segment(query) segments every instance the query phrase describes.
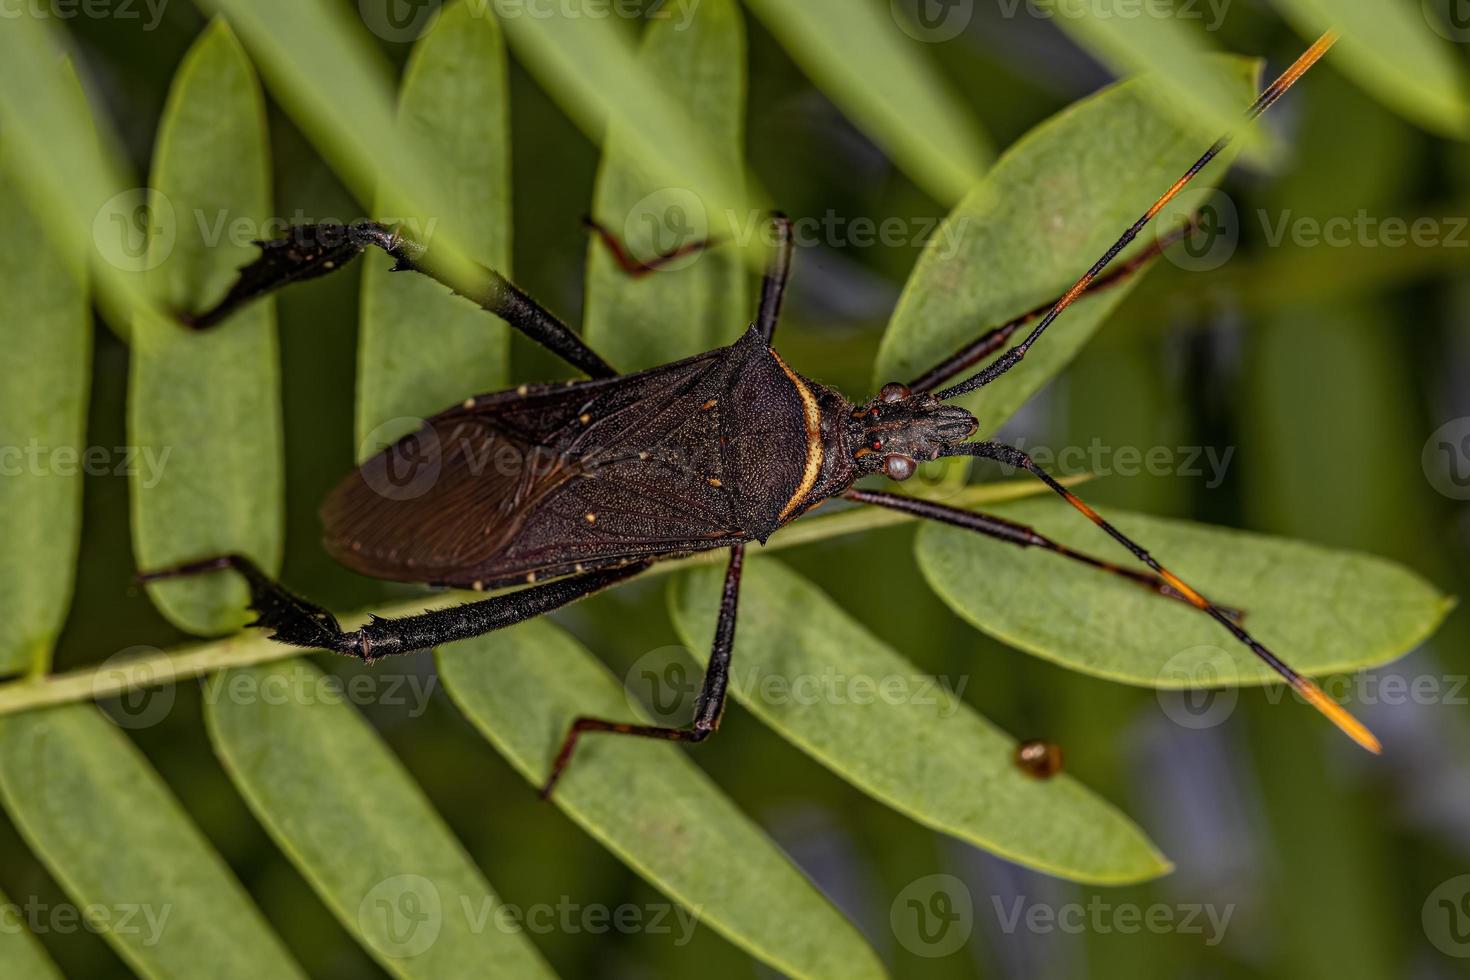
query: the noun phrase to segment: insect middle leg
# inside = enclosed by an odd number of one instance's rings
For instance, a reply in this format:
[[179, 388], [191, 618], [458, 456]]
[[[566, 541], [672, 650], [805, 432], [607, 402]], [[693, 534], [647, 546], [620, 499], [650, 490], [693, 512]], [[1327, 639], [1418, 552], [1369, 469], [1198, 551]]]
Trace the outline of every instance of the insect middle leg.
[[185, 323], [199, 330], [214, 326], [245, 305], [288, 284], [331, 274], [374, 246], [396, 259], [394, 271], [411, 271], [429, 276], [459, 292], [588, 376], [596, 378], [615, 376], [619, 373], [589, 347], [567, 325], [507, 279], [491, 269], [479, 267], [477, 280], [470, 284], [447, 282], [427, 259], [428, 248], [400, 235], [397, 230], [375, 222], [364, 221], [349, 225], [325, 224], [292, 226], [278, 239], [259, 242], [260, 258], [241, 269], [240, 276], [222, 300], [210, 310], [184, 317]]
[[[756, 323], [767, 345], [771, 342], [780, 314], [790, 273], [794, 243], [792, 224], [788, 216], [781, 212], [771, 212], [770, 219], [776, 232], [774, 251], [763, 275], [761, 298]], [[632, 256], [627, 247], [614, 233], [591, 217], [585, 217], [584, 224], [599, 237], [623, 272], [634, 278], [640, 278], [679, 259], [714, 246], [717, 242], [711, 239], [692, 241], [647, 260], [640, 260]]]
[[[1192, 602], [1181, 592], [1159, 576], [1123, 567], [1078, 551], [1044, 536], [1027, 526], [990, 515], [943, 505], [908, 496], [889, 493], [852, 489], [843, 494], [844, 498], [859, 503], [884, 507], [969, 530], [1023, 547], [1035, 547], [1081, 563], [1132, 582], [1152, 593], [1193, 606]], [[1235, 622], [1241, 621], [1244, 615], [1240, 610], [1222, 606], [1222, 610]]]
[[590, 732], [625, 735], [691, 743], [701, 743], [718, 729], [726, 701], [745, 547], [743, 543], [731, 547], [711, 653], [701, 691], [696, 701], [692, 723], [685, 727], [652, 726], [583, 716], [575, 719], [567, 731], [541, 792], [542, 799], [549, 799], [559, 779], [569, 763], [581, 735]]
[[636, 258], [621, 239], [607, 227], [590, 216], [584, 216], [583, 225], [600, 239], [623, 273], [634, 279], [639, 279], [661, 269], [678, 260], [703, 251], [718, 243], [710, 238], [692, 240], [645, 260]]
[[231, 569], [243, 577], [250, 591], [250, 607], [259, 617], [249, 625], [272, 629], [271, 640], [298, 647], [326, 650], [357, 657], [369, 664], [382, 657], [429, 649], [446, 643], [478, 636], [552, 611], [638, 574], [650, 565], [646, 561], [562, 579], [454, 607], [393, 619], [374, 618], [357, 630], [346, 632], [329, 612], [295, 595], [267, 576], [248, 558], [233, 553], [139, 575], [140, 582], [157, 581]]

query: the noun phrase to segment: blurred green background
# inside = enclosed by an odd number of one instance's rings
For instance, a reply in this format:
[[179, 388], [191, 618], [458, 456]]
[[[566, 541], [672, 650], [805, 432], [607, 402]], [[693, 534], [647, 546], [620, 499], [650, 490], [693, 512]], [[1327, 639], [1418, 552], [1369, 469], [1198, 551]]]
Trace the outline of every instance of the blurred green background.
[[[1470, 785], [1466, 613], [1456, 612], [1430, 643], [1378, 674], [1433, 679], [1431, 698], [1356, 697], [1357, 708], [1392, 751], [1369, 759], [1302, 708], [1248, 689], [1227, 724], [1193, 731], [1172, 722], [1155, 694], [1076, 675], [1001, 646], [959, 621], [918, 578], [908, 526], [798, 549], [785, 557], [889, 643], [935, 674], [968, 679], [965, 700], [1008, 730], [1061, 742], [1071, 772], [1136, 818], [1179, 867], [1150, 886], [1092, 890], [1024, 871], [927, 830], [867, 798], [731, 705], [721, 733], [692, 757], [770, 833], [859, 926], [900, 977], [1432, 977], [1470, 975], [1470, 963], [1433, 942], [1431, 891], [1470, 868]], [[1287, 151], [1271, 172], [1239, 166], [1223, 184], [1238, 218], [1239, 248], [1213, 271], [1162, 260], [1074, 365], [1006, 427], [1024, 446], [1205, 447], [1232, 452], [1223, 476], [1111, 475], [1088, 486], [1091, 501], [1276, 533], [1397, 558], [1451, 594], [1466, 591], [1470, 513], [1420, 461], [1432, 432], [1470, 414], [1469, 160], [1463, 145], [1423, 131], [1384, 108], [1327, 61], [1269, 120]], [[419, 658], [426, 702], [362, 705], [504, 898], [513, 903], [649, 904], [661, 897], [532, 791], [451, 706]], [[353, 462], [353, 401], [359, 268], [280, 295], [288, 516], [284, 579], [330, 607], [351, 610], [407, 592], [344, 572], [318, 546], [317, 504]], [[748, 17], [750, 80], [746, 157], [774, 202], [793, 216], [940, 219], [948, 209], [914, 184], [826, 98], [755, 19]], [[259, 827], [208, 747], [192, 681], [160, 724], [129, 732], [226, 859], [297, 958], [316, 977], [357, 977], [379, 973]], [[514, 278], [572, 324], [579, 323], [587, 241], [579, 220], [589, 207], [599, 151], [513, 59]], [[982, 3], [965, 31], [927, 51], [999, 148], [1111, 77], [1045, 18], [1006, 16]], [[778, 344], [796, 369], [858, 396], [866, 391], [879, 336], [919, 250], [829, 242], [801, 250]], [[126, 481], [89, 477], [76, 599], [55, 659], [59, 671], [97, 662], [125, 648], [185, 643], [133, 584]], [[145, 173], [169, 80], [205, 21], [191, 5], [169, 3], [159, 21], [80, 17], [68, 22], [91, 93], [99, 96], [136, 172]], [[667, 935], [537, 933], [532, 939], [565, 977], [744, 977], [771, 973], [704, 928], [686, 945]], [[659, 581], [589, 600], [558, 618], [620, 674], [647, 651], [677, 644]], [[971, 941], [945, 957], [925, 958], [894, 938], [889, 904], [910, 882], [939, 872], [959, 877], [976, 897]], [[270, 107], [277, 213], [352, 218], [363, 212], [291, 121]], [[1090, 902], [1230, 909], [1224, 933], [1122, 929], [1107, 915], [1086, 929], [1006, 930], [1015, 900], [1057, 907]], [[1357, 216], [1440, 219], [1442, 245], [1394, 247], [1360, 234], [1339, 245], [1269, 244], [1273, 226]], [[108, 329], [97, 329], [88, 444], [121, 447], [128, 350]], [[1304, 44], [1272, 11], [1237, 3], [1213, 41], [1283, 66]], [[0, 817], [0, 881], [9, 896], [60, 905], [64, 894]], [[41, 938], [70, 977], [115, 977], [126, 969], [100, 938], [85, 932]], [[515, 378], [561, 376], [559, 367], [514, 337]], [[318, 664], [344, 677], [361, 668], [323, 655]], [[410, 45], [383, 41], [384, 54], [401, 65]]]

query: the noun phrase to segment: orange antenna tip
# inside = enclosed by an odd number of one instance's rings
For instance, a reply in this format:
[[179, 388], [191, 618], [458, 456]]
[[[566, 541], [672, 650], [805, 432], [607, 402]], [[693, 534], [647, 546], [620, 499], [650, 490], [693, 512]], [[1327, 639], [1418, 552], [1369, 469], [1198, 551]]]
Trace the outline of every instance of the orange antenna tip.
[[1330, 720], [1341, 730], [1365, 749], [1375, 754], [1381, 754], [1382, 748], [1380, 741], [1370, 730], [1343, 707], [1331, 699], [1312, 681], [1304, 677], [1298, 677], [1292, 686], [1313, 706]]

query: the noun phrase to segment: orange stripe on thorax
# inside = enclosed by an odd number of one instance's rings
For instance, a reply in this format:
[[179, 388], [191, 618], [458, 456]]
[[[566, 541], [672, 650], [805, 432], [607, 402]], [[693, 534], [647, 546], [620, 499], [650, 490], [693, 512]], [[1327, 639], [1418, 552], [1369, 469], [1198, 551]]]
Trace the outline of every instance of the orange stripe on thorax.
[[794, 493], [781, 510], [777, 519], [784, 520], [792, 514], [817, 483], [824, 457], [824, 452], [821, 434], [821, 413], [817, 399], [804, 382], [784, 361], [775, 351], [771, 349], [771, 354], [794, 386], [803, 406], [804, 424], [807, 437], [807, 452], [802, 476]]

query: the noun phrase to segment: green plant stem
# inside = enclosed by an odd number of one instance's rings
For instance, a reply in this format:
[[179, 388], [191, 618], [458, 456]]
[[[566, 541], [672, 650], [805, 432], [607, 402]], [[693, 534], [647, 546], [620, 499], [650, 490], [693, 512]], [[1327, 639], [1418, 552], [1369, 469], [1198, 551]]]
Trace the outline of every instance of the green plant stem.
[[[24, 678], [0, 685], [0, 716], [79, 701], [98, 700], [235, 667], [262, 664], [310, 652], [274, 642], [261, 632], [246, 632], [221, 639], [191, 644], [117, 663], [106, 663], [56, 675]], [[897, 525], [914, 520], [911, 515], [873, 507], [851, 507], [830, 515], [803, 520], [777, 534], [761, 552], [775, 551], [869, 530]], [[976, 485], [949, 496], [944, 503], [966, 508], [999, 503], [1035, 495], [1046, 488], [1028, 480]], [[350, 622], [365, 621], [369, 614], [390, 618], [452, 606], [469, 598], [484, 598], [480, 593], [453, 592], [417, 597], [343, 617]], [[640, 577], [669, 573], [725, 560], [722, 549], [655, 564]], [[1073, 485], [1087, 478], [1079, 475], [1062, 481]]]

